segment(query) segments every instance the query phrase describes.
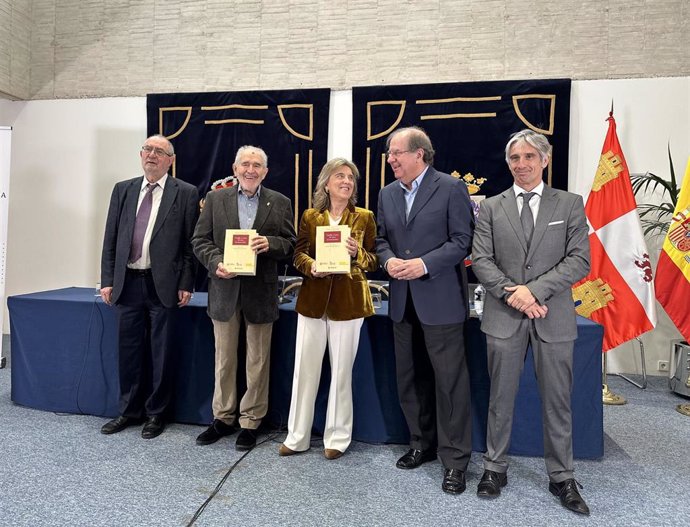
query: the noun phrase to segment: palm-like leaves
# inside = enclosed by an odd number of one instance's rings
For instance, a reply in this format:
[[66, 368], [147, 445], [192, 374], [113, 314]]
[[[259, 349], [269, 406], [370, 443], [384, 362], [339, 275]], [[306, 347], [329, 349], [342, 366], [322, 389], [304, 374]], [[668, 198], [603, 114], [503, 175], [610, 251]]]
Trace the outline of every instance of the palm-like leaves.
[[670, 180], [666, 180], [650, 172], [643, 174], [630, 174], [634, 194], [654, 193], [660, 191], [662, 197], [669, 196], [670, 200], [659, 204], [641, 204], [637, 206], [643, 229], [644, 235], [665, 236], [670, 224], [670, 219], [674, 212], [677, 202], [679, 191], [677, 184], [669, 145], [668, 153], [670, 170]]

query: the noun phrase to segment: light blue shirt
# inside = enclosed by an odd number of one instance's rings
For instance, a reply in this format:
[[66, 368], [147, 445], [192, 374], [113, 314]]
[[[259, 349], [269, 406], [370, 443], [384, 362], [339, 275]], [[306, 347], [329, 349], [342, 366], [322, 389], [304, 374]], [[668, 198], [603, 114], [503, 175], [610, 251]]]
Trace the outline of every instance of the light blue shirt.
[[428, 164], [423, 172], [412, 181], [411, 185], [412, 189], [408, 189], [402, 182], [398, 182], [403, 190], [406, 204], [406, 219], [409, 218], [409, 214], [413, 205], [417, 192], [426, 173], [428, 169]]
[[259, 199], [261, 187], [260, 185], [255, 194], [251, 197], [250, 197], [244, 193], [240, 186], [238, 189], [238, 212], [240, 227], [242, 229], [250, 229], [253, 227], [259, 204]]
[[[408, 189], [402, 182], [399, 182], [404, 194], [406, 210], [406, 219], [408, 219], [412, 207], [418, 190], [428, 169], [428, 164], [421, 174], [414, 179], [411, 184], [412, 189]], [[428, 274], [428, 270], [424, 261], [422, 259], [422, 262], [425, 274]], [[384, 269], [387, 269], [388, 259], [384, 264]]]

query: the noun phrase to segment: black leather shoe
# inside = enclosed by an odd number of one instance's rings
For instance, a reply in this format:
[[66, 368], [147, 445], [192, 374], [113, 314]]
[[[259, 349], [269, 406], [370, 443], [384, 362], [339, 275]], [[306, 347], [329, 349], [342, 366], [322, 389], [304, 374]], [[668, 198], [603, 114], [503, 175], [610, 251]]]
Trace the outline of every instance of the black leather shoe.
[[240, 433], [237, 438], [236, 443], [236, 450], [250, 450], [256, 445], [257, 431], [252, 429], [248, 429], [242, 428]]
[[572, 478], [559, 483], [549, 482], [549, 490], [553, 495], [558, 496], [562, 505], [569, 510], [582, 515], [589, 515], [590, 511], [584, 500], [580, 494], [577, 487], [584, 488], [574, 479]]
[[163, 431], [165, 427], [165, 422], [161, 416], [150, 416], [145, 423], [141, 434], [144, 439], [152, 439], [160, 435]]
[[233, 424], [229, 425], [217, 419], [214, 419], [213, 423], [203, 432], [196, 437], [196, 445], [208, 445], [217, 442], [222, 437], [232, 435], [236, 430], [236, 426]]
[[410, 449], [397, 461], [396, 466], [397, 468], [406, 469], [412, 469], [417, 467], [426, 462], [435, 460], [437, 456], [436, 452], [433, 449], [425, 450]]
[[499, 496], [501, 492], [501, 488], [507, 485], [507, 473], [499, 473], [489, 470], [485, 470], [477, 488], [477, 496], [481, 498], [495, 498]]
[[103, 425], [101, 429], [101, 433], [107, 435], [116, 433], [121, 431], [130, 426], [140, 424], [141, 420], [129, 417], [124, 416], [120, 416]]
[[444, 492], [452, 494], [460, 494], [465, 491], [466, 487], [465, 472], [459, 469], [445, 469], [444, 476], [442, 484], [442, 488]]

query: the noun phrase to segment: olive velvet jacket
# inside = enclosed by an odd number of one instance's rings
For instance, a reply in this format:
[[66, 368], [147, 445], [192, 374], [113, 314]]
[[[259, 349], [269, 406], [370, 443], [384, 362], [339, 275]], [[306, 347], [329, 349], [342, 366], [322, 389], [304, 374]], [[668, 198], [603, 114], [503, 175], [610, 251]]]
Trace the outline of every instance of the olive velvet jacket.
[[321, 278], [312, 278], [311, 267], [315, 259], [316, 237], [316, 226], [330, 226], [327, 210], [308, 209], [303, 213], [300, 223], [293, 264], [300, 273], [305, 277], [298, 296], [296, 311], [305, 317], [320, 318], [326, 315], [329, 319], [340, 321], [370, 316], [374, 314], [373, 304], [365, 271], [375, 271], [378, 265], [378, 260], [375, 251], [376, 224], [373, 213], [366, 209], [351, 206], [346, 208], [339, 224], [350, 226], [351, 236], [361, 242], [357, 254], [351, 261], [351, 271], [347, 274], [336, 274]]

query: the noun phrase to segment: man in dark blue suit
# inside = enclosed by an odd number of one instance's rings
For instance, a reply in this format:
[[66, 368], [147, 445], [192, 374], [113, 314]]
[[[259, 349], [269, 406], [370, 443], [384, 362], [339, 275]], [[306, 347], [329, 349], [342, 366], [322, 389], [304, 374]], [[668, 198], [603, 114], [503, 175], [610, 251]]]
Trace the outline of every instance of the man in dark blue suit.
[[171, 333], [177, 308], [187, 305], [192, 295], [195, 273], [195, 262], [190, 241], [198, 214], [198, 191], [194, 186], [169, 176], [168, 171], [175, 158], [173, 146], [163, 135], [153, 135], [146, 140], [140, 153], [144, 175], [115, 185], [111, 198], [106, 224], [101, 265], [101, 296], [104, 302], [117, 307], [118, 317], [120, 397], [119, 405], [120, 416], [101, 427], [102, 434], [113, 434], [147, 418], [141, 436], [147, 439], [156, 437], [164, 430], [166, 410], [170, 399], [172, 366]]
[[401, 406], [410, 430], [410, 450], [397, 461], [397, 468], [412, 469], [439, 456], [445, 469], [442, 488], [446, 493], [459, 494], [465, 490], [465, 472], [471, 455], [471, 423], [469, 377], [465, 357], [463, 325], [468, 313], [464, 260], [472, 245], [473, 215], [468, 192], [463, 182], [432, 168], [434, 151], [428, 135], [418, 127], [397, 129], [389, 137], [387, 143], [388, 161], [397, 179], [379, 192], [377, 252], [380, 261], [390, 276], [390, 293], [389, 314], [394, 323], [394, 334], [398, 388]]

